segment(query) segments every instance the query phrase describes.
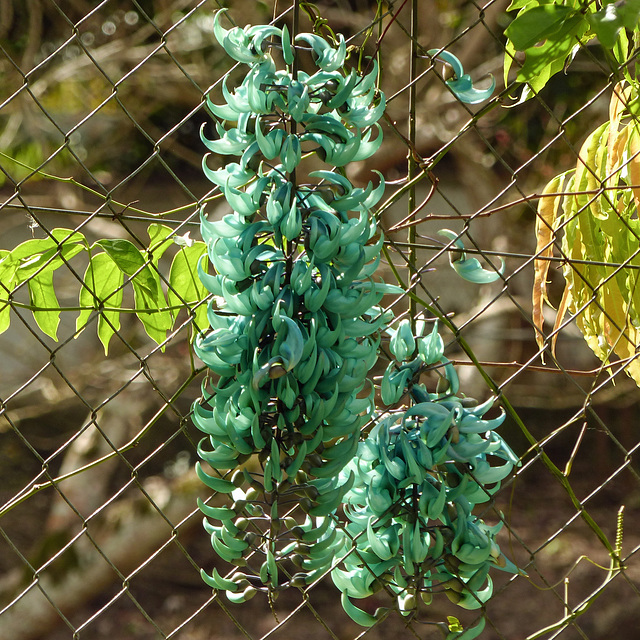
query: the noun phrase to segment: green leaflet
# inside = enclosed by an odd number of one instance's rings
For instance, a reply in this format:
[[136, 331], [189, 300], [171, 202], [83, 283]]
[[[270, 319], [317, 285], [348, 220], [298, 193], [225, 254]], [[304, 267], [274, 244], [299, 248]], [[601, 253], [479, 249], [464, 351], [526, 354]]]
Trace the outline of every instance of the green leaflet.
[[202, 242], [197, 242], [190, 246], [183, 246], [177, 253], [172, 262], [169, 274], [169, 285], [167, 293], [168, 302], [170, 307], [178, 307], [185, 306], [188, 312], [193, 314], [196, 330], [203, 330], [207, 325], [207, 307], [203, 301], [207, 298], [208, 292], [197, 275], [197, 264], [206, 251], [206, 245]]
[[142, 285], [135, 279], [132, 282], [134, 290], [134, 297], [137, 316], [142, 323], [147, 334], [152, 339], [164, 349], [163, 343], [166, 338], [166, 332], [172, 328], [174, 320], [171, 313], [167, 308], [167, 302], [160, 286], [159, 278], [156, 272], [154, 280], [156, 284], [156, 291], [155, 295], [150, 293], [148, 289]]
[[[97, 333], [107, 356], [110, 340], [113, 335], [120, 327], [120, 312], [118, 308], [122, 305], [124, 274], [107, 253], [100, 253], [93, 256], [83, 277], [83, 285], [79, 297], [79, 305], [84, 308], [76, 320], [76, 332], [82, 331], [88, 322], [93, 310], [99, 311]], [[111, 307], [111, 310], [107, 310], [102, 307]]]
[[147, 252], [150, 256], [153, 263], [157, 266], [160, 259], [168, 247], [169, 248], [175, 241], [170, 237], [176, 232], [170, 227], [156, 223], [153, 223], [149, 225], [147, 232], [149, 236], [149, 246]]
[[166, 333], [173, 325], [173, 316], [167, 308], [167, 303], [160, 282], [157, 270], [149, 265], [143, 255], [130, 241], [122, 239], [114, 240], [99, 240], [96, 244], [101, 246], [121, 271], [130, 278], [134, 291], [136, 314], [142, 323], [147, 334], [158, 344], [162, 344], [166, 337]]
[[129, 240], [123, 239], [106, 239], [97, 241], [97, 245], [101, 246], [123, 273], [135, 280], [137, 287], [145, 291], [152, 299], [158, 296], [158, 285], [157, 276], [147, 263], [147, 261], [140, 251]]
[[58, 300], [53, 287], [53, 270], [49, 269], [44, 270], [31, 276], [28, 281], [28, 285], [30, 297], [30, 301], [34, 308], [33, 315], [36, 322], [42, 331], [55, 340], [57, 339], [57, 331], [60, 319], [60, 308]]
[[10, 288], [10, 282], [6, 282], [2, 279], [4, 274], [12, 272], [4, 266], [3, 268], [5, 258], [11, 253], [7, 250], [0, 250], [0, 334], [4, 332], [10, 325], [10, 313], [11, 309], [7, 299]]

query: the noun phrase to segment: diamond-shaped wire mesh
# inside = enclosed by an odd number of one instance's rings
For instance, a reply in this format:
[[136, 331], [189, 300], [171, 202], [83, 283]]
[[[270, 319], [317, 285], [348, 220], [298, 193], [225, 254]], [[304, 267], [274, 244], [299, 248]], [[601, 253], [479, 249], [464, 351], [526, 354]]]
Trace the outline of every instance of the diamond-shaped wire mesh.
[[[200, 569], [218, 566], [195, 501], [208, 495], [193, 471], [198, 434], [189, 417], [206, 371], [189, 346], [194, 332], [205, 327], [204, 300], [173, 300], [184, 309], [150, 339], [136, 313], [111, 314], [108, 298], [92, 312], [84, 329], [77, 324], [80, 291], [96, 294], [85, 253], [69, 251], [75, 230], [91, 245], [99, 239], [128, 240], [145, 254], [144, 268], [167, 290], [175, 242], [158, 258], [149, 250], [149, 231], [170, 227], [170, 240], [198, 236], [198, 208], [205, 202], [211, 216], [227, 212], [202, 174], [199, 128], [208, 121], [203, 95], [219, 96], [223, 77], [231, 84], [241, 76], [212, 37], [212, 16], [220, 2], [189, 0], [0, 0], [0, 261], [18, 245], [40, 238], [51, 251], [26, 280], [0, 289], [0, 305], [10, 306], [10, 325], [0, 337], [0, 639], [77, 638], [271, 638], [444, 637], [442, 621], [456, 615], [466, 627], [483, 615], [488, 622], [482, 638], [636, 638], [640, 627], [637, 435], [639, 389], [619, 365], [605, 369], [590, 351], [571, 317], [556, 327], [556, 356], [542, 360], [532, 320], [531, 290], [536, 263], [535, 210], [545, 182], [575, 165], [584, 136], [607, 119], [614, 80], [608, 68], [585, 46], [570, 67], [531, 101], [516, 106], [502, 80], [508, 1], [466, 2], [331, 0], [297, 4], [275, 0], [233, 0], [228, 14], [237, 24], [291, 23], [296, 10], [302, 31], [313, 30], [312, 15], [323, 19], [357, 48], [367, 38], [367, 55], [380, 54], [380, 84], [387, 97], [382, 150], [349, 170], [352, 182], [365, 183], [376, 169], [389, 183], [380, 217], [390, 258], [412, 294], [395, 303], [397, 315], [431, 305], [449, 317], [456, 331], [447, 336], [447, 356], [458, 366], [464, 393], [482, 400], [494, 393], [513, 409], [500, 432], [522, 459], [522, 465], [481, 515], [492, 523], [504, 520], [499, 545], [528, 576], [495, 575], [495, 594], [481, 611], [462, 612], [441, 595], [410, 619], [395, 612], [365, 632], [346, 616], [329, 577], [308, 590], [288, 589], [273, 603], [262, 597], [235, 606], [201, 582]], [[424, 53], [434, 47], [451, 50], [481, 87], [492, 73], [498, 82], [495, 97], [479, 106], [463, 106], [444, 84], [445, 72]], [[442, 227], [462, 232], [467, 251], [495, 267], [504, 259], [503, 277], [482, 287], [461, 281], [449, 267], [447, 245], [437, 233]], [[563, 284], [559, 268], [572, 259], [557, 253], [550, 261], [550, 299], [559, 302]], [[55, 299], [38, 296], [38, 278], [55, 262]], [[133, 294], [124, 282], [112, 299], [133, 310]], [[613, 570], [608, 546], [619, 550], [623, 569]], [[108, 356], [95, 333], [112, 333]], [[60, 325], [41, 314], [60, 305]]]

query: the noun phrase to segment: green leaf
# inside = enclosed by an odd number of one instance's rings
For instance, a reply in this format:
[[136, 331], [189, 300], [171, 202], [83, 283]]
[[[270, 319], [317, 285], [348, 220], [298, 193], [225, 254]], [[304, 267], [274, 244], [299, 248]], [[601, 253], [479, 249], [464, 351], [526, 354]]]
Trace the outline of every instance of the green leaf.
[[51, 238], [48, 237], [43, 239], [31, 239], [22, 243], [13, 249], [10, 253], [12, 259], [18, 261], [25, 261], [52, 248], [56, 248], [57, 246], [56, 242]]
[[10, 306], [8, 302], [4, 302], [0, 301], [0, 334], [7, 330], [10, 325]]
[[608, 4], [600, 10], [586, 16], [589, 23], [595, 34], [603, 46], [610, 49], [614, 48], [619, 31], [623, 28], [623, 19], [617, 8], [614, 4]]
[[166, 309], [161, 311], [160, 308], [168, 306], [164, 294], [159, 287], [156, 295], [150, 295], [147, 289], [142, 287], [135, 278], [132, 282], [134, 288], [135, 302], [138, 317], [142, 323], [148, 336], [154, 340], [157, 344], [162, 344], [166, 338], [166, 332], [172, 328], [174, 320], [172, 314]]
[[633, 31], [638, 28], [638, 23], [640, 20], [640, 0], [626, 0], [626, 2], [620, 4], [621, 6], [617, 7], [617, 10], [622, 19], [623, 26], [631, 31]]
[[86, 240], [84, 236], [81, 232], [76, 231], [65, 228], [56, 228], [51, 231], [51, 235], [59, 244], [69, 244], [86, 243]]
[[[103, 306], [119, 309], [122, 303], [124, 274], [118, 266], [107, 253], [100, 253], [93, 256], [83, 278], [84, 285], [81, 289], [79, 297], [79, 305], [86, 308], [82, 310], [76, 321], [76, 331], [80, 332], [86, 325], [93, 310], [98, 310]], [[108, 348], [111, 337], [120, 327], [120, 311], [102, 310], [98, 318], [98, 336], [105, 349], [105, 355], [108, 355]]]
[[206, 299], [208, 292], [198, 276], [197, 267], [200, 258], [206, 251], [206, 246], [204, 242], [195, 242], [191, 247], [185, 246], [176, 254], [170, 269], [169, 280], [168, 301], [170, 306], [180, 306], [185, 305], [188, 311], [194, 314], [194, 321], [197, 329], [202, 330], [207, 327], [207, 304], [198, 304]]
[[588, 23], [581, 15], [576, 15], [564, 22], [562, 29], [547, 38], [545, 42], [540, 46], [527, 49], [525, 61], [517, 76], [517, 82], [527, 82], [535, 92], [541, 91], [551, 77], [563, 69], [565, 62], [580, 38], [584, 35], [588, 28]]
[[166, 333], [173, 325], [173, 316], [167, 309], [159, 310], [167, 305], [166, 300], [160, 284], [158, 273], [148, 265], [143, 255], [130, 241], [118, 239], [116, 240], [101, 240], [95, 243], [104, 248], [109, 256], [123, 273], [130, 276], [134, 291], [137, 314], [144, 327], [146, 332], [156, 343], [161, 344], [166, 338]]
[[12, 285], [8, 277], [6, 283], [4, 279], [7, 273], [12, 272], [5, 267], [5, 260], [7, 260], [10, 252], [7, 250], [0, 250], [0, 334], [7, 330], [10, 325], [10, 306], [8, 302], [8, 295], [12, 288]]
[[159, 292], [158, 287], [157, 276], [148, 265], [146, 260], [142, 253], [129, 241], [123, 239], [104, 239], [96, 242], [96, 244], [102, 247], [120, 269], [124, 273], [133, 279], [134, 286], [143, 289], [151, 299], [157, 298]]
[[576, 13], [572, 7], [553, 5], [541, 5], [521, 12], [505, 30], [505, 34], [512, 42], [517, 50], [524, 51], [535, 45], [560, 30], [566, 31], [565, 24], [571, 15]]
[[0, 250], [0, 284], [7, 291], [0, 290], [0, 295], [5, 298], [11, 290], [13, 290], [16, 277], [16, 271], [19, 265], [19, 263], [13, 258], [8, 250]]
[[55, 270], [82, 250], [86, 248], [85, 238], [81, 233], [59, 228], [52, 231], [52, 237], [41, 239], [31, 239], [15, 247], [2, 262], [4, 269], [0, 268], [0, 281], [5, 283], [9, 280], [19, 283], [27, 280], [44, 267], [48, 270]]
[[623, 29], [619, 34], [616, 43], [613, 48], [613, 52], [616, 59], [622, 66], [623, 72], [631, 84], [631, 78], [627, 69], [626, 68], [626, 62], [629, 56], [629, 41], [625, 31]]
[[86, 242], [84, 237], [81, 233], [64, 228], [57, 228], [52, 230], [50, 237], [39, 239], [31, 239], [22, 243], [10, 251], [11, 258], [21, 263], [29, 262], [38, 255], [51, 250], [62, 249], [69, 246]]
[[59, 325], [60, 315], [60, 307], [54, 290], [53, 281], [53, 270], [48, 268], [30, 277], [28, 281], [28, 286], [30, 294], [30, 300], [33, 307], [32, 311], [35, 321], [43, 332], [57, 341], [57, 330]]
[[172, 228], [162, 224], [152, 223], [149, 226], [147, 231], [150, 239], [148, 253], [152, 256], [152, 261], [156, 266], [159, 260], [168, 247], [170, 247], [173, 243], [172, 239], [166, 240], [175, 232]]

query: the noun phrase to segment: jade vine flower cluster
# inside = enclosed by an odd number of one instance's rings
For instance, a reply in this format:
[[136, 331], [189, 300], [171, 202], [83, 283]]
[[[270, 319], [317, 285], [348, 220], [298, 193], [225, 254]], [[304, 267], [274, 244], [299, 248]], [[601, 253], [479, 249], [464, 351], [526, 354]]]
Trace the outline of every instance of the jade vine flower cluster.
[[[206, 527], [217, 555], [240, 568], [225, 578], [216, 569], [202, 578], [214, 588], [224, 590], [232, 602], [243, 602], [260, 590], [270, 594], [290, 586], [304, 588], [331, 571], [348, 614], [365, 625], [373, 622], [348, 599], [366, 596], [385, 585], [400, 599], [402, 612], [414, 609], [409, 595], [428, 592], [432, 584], [449, 584], [467, 606], [484, 585], [489, 564], [506, 565], [493, 540], [495, 533], [471, 515], [473, 505], [484, 500], [511, 469], [516, 458], [491, 430], [498, 423], [481, 419], [489, 405], [471, 410], [457, 396], [457, 377], [443, 354], [437, 328], [426, 338], [415, 338], [407, 321], [394, 328], [393, 314], [380, 306], [383, 295], [403, 292], [400, 288], [374, 279], [384, 242], [371, 211], [384, 193], [384, 181], [357, 188], [346, 178], [342, 166], [371, 157], [382, 143], [379, 120], [385, 108], [384, 96], [376, 89], [377, 65], [371, 61], [368, 74], [345, 70], [346, 46], [342, 36], [333, 45], [315, 34], [301, 33], [292, 39], [286, 27], [265, 26], [225, 29], [219, 23], [222, 10], [214, 18], [215, 37], [233, 59], [250, 67], [241, 84], [232, 90], [222, 83], [225, 104], [206, 103], [215, 120], [216, 139], [201, 138], [212, 154], [238, 158], [215, 171], [204, 157], [203, 172], [220, 190], [233, 212], [214, 222], [201, 215], [201, 230], [215, 274], [199, 265], [201, 282], [215, 296], [207, 311], [211, 330], [197, 338], [195, 351], [216, 377], [193, 408], [193, 422], [205, 434], [197, 453], [213, 472], [196, 463], [197, 474], [210, 489], [229, 496], [228, 507], [200, 503]], [[407, 412], [375, 418], [374, 385], [367, 375], [378, 360], [380, 343], [386, 331], [397, 362], [388, 367], [382, 385], [382, 402], [394, 406], [409, 389], [416, 402]], [[450, 388], [448, 394], [431, 394], [412, 381], [422, 369], [442, 365]], [[316, 73], [299, 70], [295, 56], [313, 56]], [[503, 457], [507, 462], [496, 471], [485, 456]], [[360, 432], [372, 419], [377, 423], [363, 442]], [[307, 515], [302, 523], [294, 517], [297, 504]], [[275, 51], [285, 68], [276, 68]]]
[[[364, 598], [384, 588], [396, 595], [400, 612], [406, 615], [416, 610], [418, 593], [426, 604], [431, 602], [433, 592], [445, 591], [451, 600], [468, 610], [478, 608], [492, 595], [492, 583], [488, 573], [492, 567], [514, 572], [519, 571], [501, 552], [494, 538], [501, 525], [490, 527], [472, 514], [474, 505], [487, 502], [519, 460], [494, 429], [504, 421], [504, 414], [491, 420], [482, 419], [493, 403], [492, 399], [479, 406], [473, 399], [456, 396], [459, 384], [456, 372], [443, 354], [443, 345], [436, 326], [428, 337], [416, 340], [410, 332], [408, 322], [403, 322], [390, 340], [391, 351], [398, 361], [389, 365], [382, 384], [383, 401], [386, 393], [394, 403], [399, 395], [410, 392], [412, 407], [381, 416], [341, 475], [355, 474], [355, 482], [344, 498], [344, 512], [349, 522], [345, 529], [357, 551], [346, 556], [342, 566], [332, 571], [333, 581], [343, 594], [343, 605], [349, 614], [363, 624], [372, 624], [385, 610], [379, 610], [374, 617], [354, 606], [348, 598]], [[442, 365], [445, 393], [428, 393], [424, 386], [410, 382], [421, 367]], [[489, 456], [503, 461], [501, 465], [491, 466]]]
[[[314, 34], [299, 34], [293, 43], [287, 31], [270, 26], [225, 30], [219, 24], [220, 11], [215, 17], [215, 35], [231, 57], [250, 66], [243, 83], [232, 92], [222, 85], [226, 105], [207, 104], [217, 120], [217, 140], [202, 139], [212, 153], [239, 156], [239, 161], [213, 171], [204, 163], [205, 175], [218, 186], [234, 212], [215, 222], [203, 217], [201, 227], [215, 275], [200, 269], [200, 279], [218, 301], [208, 312], [212, 331], [196, 340], [196, 353], [220, 379], [205, 394], [209, 402], [194, 406], [194, 424], [209, 436], [198, 449], [201, 459], [217, 471], [235, 469], [257, 454], [260, 470], [241, 470], [231, 481], [208, 473], [199, 464], [196, 469], [203, 482], [216, 491], [233, 494], [235, 508], [202, 506], [203, 513], [223, 523], [210, 531], [215, 551], [226, 560], [243, 563], [247, 555], [262, 559], [261, 568], [247, 586], [243, 577], [234, 583], [213, 581], [235, 594], [243, 584], [242, 599], [252, 594], [256, 583], [273, 590], [284, 583], [278, 565], [292, 554], [281, 546], [295, 534], [282, 535], [274, 530], [280, 506], [299, 500], [312, 518], [325, 517], [336, 510], [355, 477], [339, 484], [339, 472], [354, 457], [362, 428], [374, 410], [374, 390], [366, 375], [377, 360], [380, 333], [391, 316], [378, 307], [383, 294], [402, 290], [373, 280], [383, 242], [370, 211], [384, 193], [384, 182], [357, 189], [335, 168], [373, 155], [382, 140], [377, 121], [385, 107], [384, 98], [375, 88], [376, 64], [367, 75], [343, 72], [346, 49], [342, 40], [336, 49]], [[269, 531], [254, 539], [229, 519], [242, 517], [256, 493], [268, 509]], [[295, 49], [303, 46], [313, 52], [319, 70], [311, 75], [291, 70]], [[312, 171], [301, 181], [303, 156], [312, 152], [331, 168]], [[286, 70], [277, 70], [265, 39], [279, 40]], [[315, 536], [326, 524], [310, 520], [302, 526], [308, 538]]]

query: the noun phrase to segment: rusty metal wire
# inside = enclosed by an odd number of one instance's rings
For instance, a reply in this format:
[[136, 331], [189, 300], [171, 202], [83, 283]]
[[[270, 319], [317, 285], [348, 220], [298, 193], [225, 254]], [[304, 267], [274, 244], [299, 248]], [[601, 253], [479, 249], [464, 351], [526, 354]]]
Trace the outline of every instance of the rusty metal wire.
[[[532, 101], [513, 107], [512, 88], [501, 85], [507, 1], [471, 2], [328, 0], [315, 3], [233, 0], [229, 14], [239, 24], [295, 20], [303, 30], [322, 29], [323, 21], [369, 55], [380, 54], [381, 86], [387, 96], [384, 146], [374, 158], [350, 170], [352, 181], [366, 181], [372, 168], [383, 172], [389, 187], [379, 213], [389, 259], [409, 293], [394, 305], [412, 318], [427, 304], [451, 319], [447, 355], [458, 367], [464, 392], [481, 400], [496, 393], [510, 416], [500, 432], [522, 458], [522, 465], [482, 516], [505, 522], [499, 544], [528, 576], [497, 575], [494, 595], [481, 612], [488, 622], [482, 638], [635, 638], [640, 622], [638, 419], [640, 393], [620, 363], [605, 368], [590, 352], [571, 317], [557, 327], [557, 354], [543, 362], [531, 318], [531, 287], [535, 259], [534, 221], [541, 190], [550, 177], [575, 164], [584, 135], [608, 117], [607, 105], [613, 86], [609, 71], [586, 48], [568, 74]], [[54, 276], [62, 310], [57, 342], [37, 328], [26, 283], [0, 295], [11, 302], [11, 326], [0, 338], [0, 639], [125, 638], [279, 638], [301, 633], [305, 638], [441, 638], [447, 615], [471, 625], [478, 612], [461, 613], [443, 597], [409, 620], [394, 613], [366, 632], [347, 619], [329, 579], [304, 592], [283, 593], [277, 601], [233, 605], [201, 583], [199, 570], [216, 564], [195, 501], [206, 495], [193, 471], [197, 434], [190, 421], [190, 405], [199, 395], [204, 369], [190, 352], [195, 312], [182, 314], [160, 347], [148, 338], [133, 313], [123, 317], [106, 358], [96, 336], [99, 309], [83, 332], [76, 331], [77, 299], [87, 262], [67, 260]], [[123, 238], [144, 249], [148, 224], [162, 222], [178, 236], [197, 232], [199, 206], [219, 214], [218, 195], [202, 177], [199, 128], [207, 120], [202, 97], [238, 74], [214, 40], [210, 23], [216, 0], [70, 0], [0, 0], [0, 249], [7, 250], [60, 227], [82, 232], [88, 239]], [[460, 105], [444, 83], [443, 70], [424, 54], [436, 46], [454, 52], [481, 86], [490, 72], [499, 81], [495, 97], [478, 107]], [[447, 266], [449, 249], [436, 232], [443, 227], [462, 232], [468, 253], [495, 267], [502, 258], [507, 266], [498, 282], [482, 288], [460, 281]], [[551, 299], [558, 302], [562, 283], [557, 271], [569, 259], [558, 252], [550, 257]], [[146, 262], [168, 287], [167, 261]]]

